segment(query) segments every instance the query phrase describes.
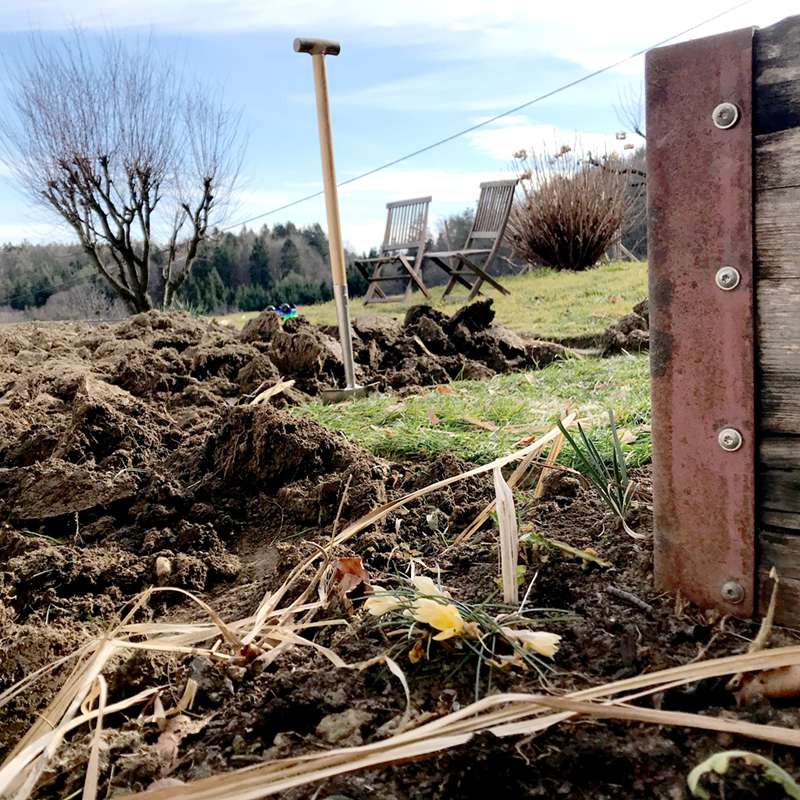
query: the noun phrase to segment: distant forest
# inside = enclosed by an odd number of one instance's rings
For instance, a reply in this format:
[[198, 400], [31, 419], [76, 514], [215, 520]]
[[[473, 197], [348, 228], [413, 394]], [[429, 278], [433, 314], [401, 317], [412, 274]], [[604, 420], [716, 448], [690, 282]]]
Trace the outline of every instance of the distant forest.
[[[181, 288], [179, 307], [198, 313], [260, 310], [271, 304], [290, 303], [305, 305], [332, 299], [328, 257], [328, 240], [319, 223], [301, 227], [288, 222], [257, 230], [244, 228], [235, 233], [215, 231], [203, 243], [189, 279]], [[55, 244], [37, 245], [27, 244], [0, 246], [0, 322], [25, 319], [111, 318], [125, 316], [124, 308], [94, 269], [79, 245]], [[468, 209], [447, 219], [447, 229], [454, 243], [462, 243], [471, 224], [473, 212]], [[363, 295], [368, 285], [359, 271], [351, 266], [348, 270], [348, 285], [351, 296]], [[156, 250], [151, 280], [154, 288], [161, 279], [159, 268], [161, 254]], [[444, 274], [434, 266], [425, 279], [434, 285], [443, 281]], [[443, 232], [428, 244], [443, 249], [449, 246]]]
[[[287, 222], [258, 230], [244, 228], [236, 233], [215, 231], [204, 241], [190, 278], [181, 289], [179, 306], [195, 313], [223, 313], [236, 310], [251, 311], [286, 302], [304, 306], [332, 298], [328, 260], [328, 240], [319, 223], [302, 227]], [[56, 244], [34, 245], [0, 245], [0, 323], [28, 319], [122, 318], [127, 312], [94, 269], [79, 245]], [[428, 242], [429, 249], [445, 250], [462, 245], [472, 224], [474, 210], [466, 209], [447, 218]], [[644, 223], [640, 221], [622, 239], [640, 258], [646, 254]], [[348, 285], [351, 296], [364, 295], [367, 282], [352, 265], [348, 270]], [[507, 258], [497, 260], [492, 271], [500, 274], [518, 271], [524, 267]], [[424, 277], [428, 285], [442, 284], [446, 276], [439, 268], [426, 265]], [[161, 278], [159, 267], [160, 253], [156, 250], [151, 280], [154, 289]], [[356, 254], [349, 253], [349, 263]]]

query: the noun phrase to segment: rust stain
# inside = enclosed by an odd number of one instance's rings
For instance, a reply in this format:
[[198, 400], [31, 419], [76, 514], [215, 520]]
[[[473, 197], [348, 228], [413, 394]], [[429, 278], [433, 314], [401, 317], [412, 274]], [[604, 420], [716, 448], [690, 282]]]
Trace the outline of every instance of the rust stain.
[[[663, 589], [680, 592], [699, 604], [742, 616], [753, 614], [755, 581], [755, 440], [752, 194], [752, 29], [746, 29], [650, 51], [647, 58], [648, 192], [650, 260], [650, 297], [655, 553], [656, 580]], [[740, 107], [740, 121], [728, 131], [716, 128], [710, 118], [715, 105], [728, 100]], [[735, 266], [743, 277], [738, 288], [726, 293], [716, 286], [715, 273], [723, 265]], [[737, 452], [724, 452], [716, 440], [722, 427], [734, 427], [742, 433], [745, 442]], [[732, 580], [741, 584], [746, 594], [741, 604], [730, 604], [721, 597], [722, 584]]]

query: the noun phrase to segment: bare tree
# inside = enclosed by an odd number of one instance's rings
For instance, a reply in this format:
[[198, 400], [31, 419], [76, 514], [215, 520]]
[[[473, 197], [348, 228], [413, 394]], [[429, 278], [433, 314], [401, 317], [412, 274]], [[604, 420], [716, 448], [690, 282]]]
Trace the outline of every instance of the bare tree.
[[[154, 303], [168, 307], [190, 272], [213, 215], [220, 210], [235, 185], [242, 153], [238, 115], [199, 87], [187, 83], [168, 62], [156, 57], [146, 43], [131, 47], [108, 35], [96, 48], [77, 30], [54, 45], [32, 37], [29, 55], [12, 69], [9, 92], [10, 114], [0, 121], [0, 157], [34, 201], [58, 213], [72, 228], [95, 266], [132, 312], [153, 308], [152, 285], [160, 286]], [[159, 240], [167, 244], [162, 263], [162, 281], [151, 280], [153, 252]]]
[[618, 120], [624, 128], [633, 132], [642, 138], [646, 140], [643, 90], [641, 84], [636, 86], [629, 84], [619, 91], [617, 103], [613, 106]]

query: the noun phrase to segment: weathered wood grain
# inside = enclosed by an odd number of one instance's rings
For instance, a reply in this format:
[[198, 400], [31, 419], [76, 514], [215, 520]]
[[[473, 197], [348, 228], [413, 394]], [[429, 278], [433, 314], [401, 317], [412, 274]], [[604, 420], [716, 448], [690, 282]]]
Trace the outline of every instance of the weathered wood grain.
[[800, 467], [800, 436], [777, 436], [768, 434], [763, 436], [759, 444], [759, 457], [762, 465], [774, 469], [791, 469]]
[[755, 33], [753, 113], [754, 153], [754, 234], [756, 317], [758, 350], [757, 383], [760, 411], [758, 510], [759, 524], [757, 589], [760, 613], [766, 611], [773, 586], [767, 573], [774, 564], [780, 577], [776, 618], [778, 622], [796, 625], [800, 620], [800, 17], [793, 17]]
[[[788, 278], [800, 278], [800, 214], [798, 213], [800, 201], [800, 186], [764, 189], [756, 184], [755, 217], [755, 251], [759, 280], [782, 280]], [[758, 156], [755, 162], [758, 168]]]
[[800, 186], [800, 128], [792, 128], [754, 137], [755, 179], [756, 187], [762, 191], [769, 189]]
[[760, 520], [762, 525], [782, 530], [790, 533], [797, 538], [797, 542], [795, 546], [800, 550], [800, 513], [795, 513], [761, 508]]
[[[780, 582], [778, 587], [778, 591], [775, 616], [775, 622], [780, 625], [796, 627], [800, 618], [798, 611], [800, 607], [800, 580], [783, 577], [779, 571]], [[768, 572], [759, 572], [758, 579], [758, 594], [757, 603], [759, 614], [765, 614], [768, 608], [773, 584]]]
[[800, 29], [800, 17], [794, 16], [754, 33], [754, 134], [765, 134], [800, 126]]
[[[780, 512], [788, 512], [792, 514], [800, 514], [800, 465], [796, 468], [787, 470], [761, 469], [761, 502], [762, 508]], [[797, 544], [800, 553], [800, 538]]]
[[776, 610], [776, 621], [780, 624], [796, 625], [800, 619], [800, 538], [797, 534], [765, 529], [760, 531], [758, 538], [760, 552], [758, 582], [758, 607], [761, 614], [766, 611], [772, 590], [773, 582], [768, 576], [771, 569], [774, 565], [780, 579]]
[[[778, 433], [792, 435], [800, 435], [800, 279], [769, 280], [761, 278], [756, 287], [758, 348], [758, 385], [760, 400], [760, 423], [762, 435]], [[800, 464], [800, 455], [795, 463]]]
[[780, 577], [800, 581], [800, 548], [798, 544], [799, 538], [796, 534], [767, 529], [762, 529], [759, 534], [758, 540], [761, 548], [759, 569], [764, 573], [768, 573], [773, 565], [778, 569]]

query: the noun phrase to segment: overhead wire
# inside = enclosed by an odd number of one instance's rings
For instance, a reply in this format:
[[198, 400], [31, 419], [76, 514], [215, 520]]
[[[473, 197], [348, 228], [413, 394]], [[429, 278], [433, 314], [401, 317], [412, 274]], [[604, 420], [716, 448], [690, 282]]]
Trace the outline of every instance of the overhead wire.
[[[670, 36], [597, 69], [593, 70], [540, 95], [442, 138], [341, 181], [336, 184], [338, 188], [344, 187], [416, 157], [492, 124], [614, 69], [657, 48], [695, 31], [754, 2], [754, 0], [741, 0], [741, 1]], [[325, 192], [321, 189], [314, 192], [218, 229], [223, 233], [254, 222], [322, 196]], [[7, 305], [27, 294], [23, 292], [0, 299], [0, 305]], [[59, 285], [48, 287], [56, 291], [84, 284], [66, 282]]]

